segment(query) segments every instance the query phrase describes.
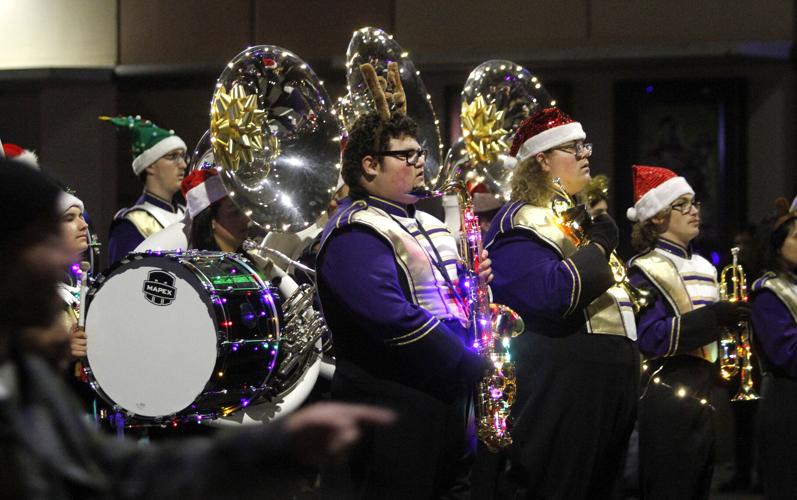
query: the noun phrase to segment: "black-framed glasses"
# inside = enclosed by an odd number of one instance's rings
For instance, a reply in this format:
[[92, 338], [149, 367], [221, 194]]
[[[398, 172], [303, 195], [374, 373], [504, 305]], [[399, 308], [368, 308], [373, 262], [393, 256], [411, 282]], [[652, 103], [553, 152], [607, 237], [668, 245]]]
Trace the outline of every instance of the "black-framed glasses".
[[702, 203], [693, 199], [691, 200], [683, 200], [677, 203], [670, 205], [670, 208], [679, 212], [683, 215], [686, 215], [690, 213], [693, 207], [699, 211]]
[[572, 146], [572, 150], [568, 147], [556, 147], [552, 149], [556, 150], [574, 155], [577, 160], [585, 158], [590, 157], [592, 153], [593, 147], [592, 143], [577, 143]]
[[175, 151], [162, 156], [162, 158], [174, 163], [178, 162], [182, 159], [186, 164], [189, 162], [189, 158], [187, 154], [177, 151]]
[[368, 153], [373, 156], [390, 156], [405, 162], [411, 166], [415, 166], [422, 157], [426, 158], [428, 153], [428, 149], [422, 148], [417, 149], [412, 149], [388, 151], [375, 151]]

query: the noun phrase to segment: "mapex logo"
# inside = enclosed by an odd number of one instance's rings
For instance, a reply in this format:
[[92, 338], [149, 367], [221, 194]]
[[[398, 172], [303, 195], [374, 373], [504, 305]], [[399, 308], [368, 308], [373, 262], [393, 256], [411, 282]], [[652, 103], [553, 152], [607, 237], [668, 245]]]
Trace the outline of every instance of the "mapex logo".
[[156, 270], [148, 272], [148, 276], [143, 285], [143, 292], [146, 300], [155, 305], [162, 306], [168, 306], [175, 300], [176, 290], [174, 286], [175, 276], [170, 273], [165, 271]]

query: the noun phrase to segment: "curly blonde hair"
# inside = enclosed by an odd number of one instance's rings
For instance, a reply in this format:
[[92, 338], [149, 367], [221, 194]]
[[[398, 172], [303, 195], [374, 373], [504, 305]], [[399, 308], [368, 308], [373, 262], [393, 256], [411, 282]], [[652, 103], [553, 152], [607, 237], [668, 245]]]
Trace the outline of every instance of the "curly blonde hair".
[[553, 193], [551, 185], [550, 173], [543, 170], [535, 155], [518, 162], [514, 174], [510, 183], [511, 189], [511, 199], [515, 201], [523, 201], [536, 206], [547, 206], [551, 198]]

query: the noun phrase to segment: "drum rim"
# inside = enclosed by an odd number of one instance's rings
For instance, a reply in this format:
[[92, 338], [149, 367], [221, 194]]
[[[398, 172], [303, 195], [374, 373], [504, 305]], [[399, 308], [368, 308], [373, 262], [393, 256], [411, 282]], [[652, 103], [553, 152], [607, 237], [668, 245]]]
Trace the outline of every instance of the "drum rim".
[[[187, 280], [194, 288], [207, 292], [207, 285], [212, 285], [212, 281], [196, 266], [191, 263], [191, 271], [185, 264], [187, 258], [196, 256], [226, 258], [234, 260], [248, 271], [262, 289], [271, 292], [269, 283], [263, 279], [244, 257], [238, 254], [218, 251], [203, 251], [197, 250], [153, 251], [149, 250], [145, 252], [132, 252], [100, 273], [88, 289], [85, 312], [87, 319], [93, 299], [106, 282], [123, 267], [132, 262], [151, 258], [164, 259], [180, 264], [195, 281]], [[105, 392], [93, 373], [87, 356], [81, 359], [83, 365], [82, 370], [89, 382], [90, 387], [116, 413], [124, 414], [126, 418], [145, 425], [161, 425], [181, 421], [212, 421], [222, 417], [221, 411], [215, 416], [205, 414], [185, 412], [194, 404], [195, 400], [179, 411], [164, 415], [154, 416], [141, 415], [118, 404]], [[282, 326], [276, 303], [272, 300], [265, 304], [275, 322], [274, 340], [279, 348], [279, 341]], [[251, 399], [255, 399], [269, 388], [264, 385]], [[247, 405], [241, 404], [232, 411], [238, 411]], [[210, 378], [205, 384], [210, 384]], [[213, 372], [217, 368], [214, 364]], [[214, 319], [218, 324], [218, 318]], [[186, 258], [184, 262], [179, 261]]]

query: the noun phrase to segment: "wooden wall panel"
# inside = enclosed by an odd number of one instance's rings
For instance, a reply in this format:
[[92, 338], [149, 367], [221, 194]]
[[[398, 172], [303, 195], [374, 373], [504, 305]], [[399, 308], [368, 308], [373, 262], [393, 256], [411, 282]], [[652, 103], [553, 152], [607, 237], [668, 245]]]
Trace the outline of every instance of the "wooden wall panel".
[[292, 51], [308, 62], [329, 61], [334, 58], [344, 59], [347, 47], [353, 31], [364, 26], [374, 26], [391, 31], [392, 6], [395, 2], [387, 0], [351, 0], [334, 2], [319, 0], [300, 0], [290, 4], [291, 8], [284, 8], [283, 3], [274, 1], [256, 1], [256, 27], [255, 40], [257, 44], [277, 45]]
[[120, 64], [129, 65], [198, 64], [223, 64], [241, 50], [250, 44], [252, 32], [251, 0], [226, 0], [222, 2], [214, 0], [120, 0]]
[[488, 57], [499, 57], [503, 54], [525, 52], [546, 48], [558, 48], [584, 45], [587, 23], [587, 2], [583, 0], [510, 0], [499, 2], [487, 2], [479, 0], [465, 0], [453, 2], [437, 2], [425, 0], [402, 0], [396, 4], [396, 35], [404, 48], [428, 58], [446, 57], [446, 54]]
[[595, 44], [627, 45], [632, 44], [652, 45], [657, 44], [684, 44], [700, 42], [732, 42], [793, 40], [795, 25], [795, 3], [790, 0], [653, 0], [638, 1], [617, 0], [591, 0], [591, 41]]

